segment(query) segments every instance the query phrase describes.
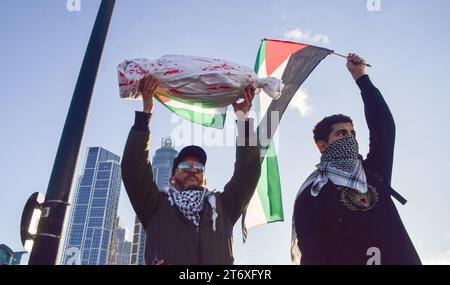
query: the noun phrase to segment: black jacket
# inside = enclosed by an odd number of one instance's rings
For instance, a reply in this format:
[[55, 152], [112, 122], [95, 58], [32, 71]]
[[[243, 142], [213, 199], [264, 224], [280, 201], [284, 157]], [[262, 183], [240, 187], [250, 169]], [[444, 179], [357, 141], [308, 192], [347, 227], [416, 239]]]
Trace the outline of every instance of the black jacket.
[[147, 239], [145, 253], [146, 264], [151, 264], [156, 260], [164, 260], [166, 264], [179, 264], [186, 265], [209, 264], [218, 265], [234, 263], [233, 252], [233, 227], [248, 204], [255, 190], [261, 171], [259, 150], [257, 146], [249, 146], [250, 137], [255, 136], [252, 120], [247, 121], [245, 125], [238, 125], [238, 134], [237, 141], [245, 141], [245, 145], [236, 147], [236, 160], [233, 175], [230, 180], [224, 187], [224, 191], [215, 193], [217, 217], [216, 222], [216, 230], [213, 230], [212, 214], [213, 210], [210, 204], [206, 201], [200, 215], [200, 227], [195, 227], [176, 207], [171, 205], [166, 194], [159, 191], [155, 182], [149, 158], [150, 133], [148, 127], [150, 116], [137, 111], [135, 124], [129, 134], [125, 148], [121, 165], [123, 182], [133, 207], [146, 232]]
[[413, 245], [391, 198], [393, 191], [391, 183], [395, 136], [395, 124], [391, 113], [380, 92], [371, 82], [368, 76], [364, 75], [356, 81], [360, 89], [364, 104], [366, 120], [370, 131], [370, 150], [363, 164], [369, 186], [368, 192], [363, 194], [351, 189], [335, 185], [330, 181], [326, 184], [317, 197], [312, 196], [310, 187], [304, 190], [295, 202], [294, 209], [295, 225], [299, 248], [301, 252], [301, 264], [421, 264], [420, 259]]

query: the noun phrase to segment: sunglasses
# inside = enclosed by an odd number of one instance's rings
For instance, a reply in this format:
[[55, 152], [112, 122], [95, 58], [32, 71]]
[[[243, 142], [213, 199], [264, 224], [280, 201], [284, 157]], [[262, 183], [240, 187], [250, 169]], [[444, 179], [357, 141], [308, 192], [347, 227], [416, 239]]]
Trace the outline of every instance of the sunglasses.
[[195, 169], [193, 170], [200, 173], [203, 173], [205, 169], [204, 165], [198, 162], [192, 162], [194, 163], [186, 162], [180, 162], [177, 167], [178, 170], [183, 173], [188, 172], [191, 168]]

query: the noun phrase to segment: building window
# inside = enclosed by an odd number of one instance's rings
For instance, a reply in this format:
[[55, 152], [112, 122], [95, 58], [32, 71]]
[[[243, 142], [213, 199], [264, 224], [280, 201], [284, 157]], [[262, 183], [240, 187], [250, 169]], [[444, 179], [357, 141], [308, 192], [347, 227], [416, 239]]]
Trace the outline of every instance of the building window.
[[77, 205], [74, 211], [74, 215], [73, 222], [75, 224], [84, 224], [85, 222], [86, 215], [87, 209], [87, 205]]
[[80, 187], [79, 190], [77, 200], [77, 205], [82, 204], [88, 204], [90, 196], [90, 192], [91, 188], [89, 187]]
[[81, 245], [82, 238], [83, 234], [84, 226], [82, 225], [73, 225], [71, 231], [69, 240], [69, 244], [72, 246], [73, 245]]
[[102, 188], [107, 189], [109, 185], [109, 181], [107, 180], [98, 180], [97, 182], [96, 180], [95, 187], [96, 188]]
[[110, 163], [99, 163], [99, 165], [98, 170], [101, 171], [110, 171], [112, 167], [112, 164]]
[[97, 174], [97, 180], [104, 179], [109, 179], [110, 177], [111, 172], [109, 171], [99, 171]]
[[91, 208], [91, 210], [90, 217], [94, 217], [98, 218], [99, 217], [103, 217], [104, 215], [104, 208]]
[[[103, 219], [101, 218], [91, 218], [90, 217], [88, 226], [91, 227], [101, 227], [103, 224]], [[94, 235], [94, 240], [95, 238], [95, 233]]]
[[106, 201], [106, 199], [93, 199], [92, 206], [93, 207], [105, 207]]
[[92, 185], [93, 177], [93, 173], [87, 173], [82, 176], [80, 186], [90, 186]]
[[86, 168], [95, 168], [95, 167], [97, 160], [97, 156], [96, 154], [92, 154], [90, 153], [87, 158], [86, 161], [85, 169]]

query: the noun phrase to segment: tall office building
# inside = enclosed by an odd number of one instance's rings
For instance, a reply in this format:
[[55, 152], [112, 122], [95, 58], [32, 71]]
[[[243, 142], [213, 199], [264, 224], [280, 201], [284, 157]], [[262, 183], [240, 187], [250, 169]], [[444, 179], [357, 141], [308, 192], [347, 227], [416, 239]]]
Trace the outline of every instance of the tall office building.
[[116, 219], [114, 230], [113, 240], [111, 248], [109, 264], [112, 265], [130, 265], [131, 251], [132, 243], [127, 238], [128, 233], [128, 229], [124, 225], [123, 220], [118, 216]]
[[169, 186], [169, 179], [171, 176], [172, 172], [173, 161], [179, 153], [174, 148], [174, 143], [172, 139], [168, 137], [162, 139], [161, 144], [161, 148], [157, 149], [153, 158], [152, 163], [152, 168], [154, 176], [155, 181], [159, 189], [162, 189]]
[[117, 215], [117, 210], [121, 185], [120, 162], [120, 157], [100, 147], [90, 147], [88, 149], [82, 173], [79, 178], [73, 198], [71, 214], [69, 220], [63, 253], [62, 252], [61, 264], [106, 265], [108, 261], [115, 220]]
[[144, 265], [145, 263], [145, 258], [144, 254], [145, 250], [146, 235], [144, 229], [137, 216], [136, 215], [135, 220], [133, 235], [132, 246], [131, 260], [130, 264], [135, 265]]
[[[169, 186], [169, 177], [170, 179], [173, 163], [173, 161], [179, 153], [174, 148], [174, 143], [172, 139], [168, 137], [162, 139], [161, 144], [161, 148], [157, 149], [154, 156], [152, 160], [152, 169], [154, 176], [155, 181], [159, 189], [162, 189]], [[141, 265], [145, 264], [144, 258], [145, 246], [146, 235], [141, 223], [136, 216], [133, 237], [133, 244], [132, 251], [131, 264]]]
[[22, 256], [28, 252], [24, 251], [14, 252], [11, 248], [4, 244], [0, 244], [0, 265], [20, 265]]

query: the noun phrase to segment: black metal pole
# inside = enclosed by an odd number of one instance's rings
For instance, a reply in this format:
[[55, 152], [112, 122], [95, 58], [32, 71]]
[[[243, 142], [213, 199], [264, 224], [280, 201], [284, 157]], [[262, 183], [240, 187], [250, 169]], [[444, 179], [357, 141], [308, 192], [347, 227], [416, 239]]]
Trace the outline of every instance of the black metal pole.
[[43, 206], [43, 210], [29, 261], [29, 265], [52, 265], [56, 264], [60, 248], [60, 243], [66, 211], [75, 169], [91, 99], [101, 58], [102, 53], [114, 7], [115, 0], [102, 0], [80, 71], [60, 141], [48, 186], [45, 200]]

